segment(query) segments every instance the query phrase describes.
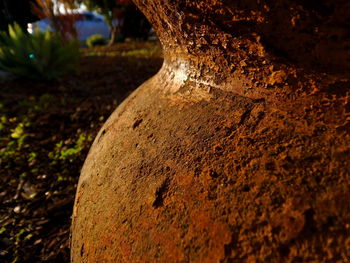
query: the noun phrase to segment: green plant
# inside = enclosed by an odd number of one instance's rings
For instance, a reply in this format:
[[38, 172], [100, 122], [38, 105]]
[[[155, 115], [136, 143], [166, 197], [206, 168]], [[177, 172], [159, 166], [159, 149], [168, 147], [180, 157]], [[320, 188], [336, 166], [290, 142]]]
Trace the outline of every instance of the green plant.
[[20, 157], [21, 159], [20, 153], [22, 149], [24, 143], [28, 135], [26, 132], [26, 128], [30, 127], [30, 122], [25, 116], [21, 121], [17, 123], [17, 118], [7, 119], [5, 115], [0, 118], [0, 124], [1, 128], [0, 139], [1, 146], [3, 146], [0, 151], [0, 165], [7, 163], [6, 167], [9, 165], [10, 161], [19, 162]]
[[92, 141], [91, 137], [81, 133], [73, 145], [69, 146], [65, 145], [63, 141], [58, 142], [55, 146], [55, 150], [49, 153], [49, 158], [53, 160], [53, 164], [57, 163], [59, 160], [64, 162], [66, 161], [73, 162], [80, 154], [86, 147], [87, 144]]
[[38, 98], [40, 99], [36, 99], [33, 97], [29, 97], [29, 99], [26, 99], [18, 102], [19, 105], [28, 109], [28, 113], [40, 112], [43, 111], [47, 110], [55, 101], [56, 99], [53, 95], [45, 93]]
[[110, 34], [111, 32], [109, 44], [114, 44], [118, 42], [118, 36], [120, 32], [123, 23], [116, 23], [118, 24], [113, 23], [114, 20], [118, 20], [120, 21], [124, 20], [125, 13], [127, 6], [133, 5], [131, 0], [79, 0], [75, 0], [75, 2], [80, 4], [84, 3], [89, 11], [95, 11], [103, 15], [105, 19], [105, 21], [108, 25], [110, 29]]
[[98, 46], [105, 45], [107, 44], [107, 40], [102, 36], [98, 34], [95, 34], [91, 36], [86, 40], [86, 45], [91, 48], [92, 47]]
[[5, 227], [1, 227], [0, 231], [0, 235], [6, 232], [7, 229]]
[[76, 72], [78, 65], [80, 55], [79, 52], [79, 46], [76, 41], [64, 42], [62, 40], [58, 35], [48, 31], [44, 32], [35, 31], [32, 35], [25, 34], [18, 24], [9, 25], [9, 34], [0, 31], [0, 69], [21, 76], [30, 78], [48, 80], [57, 78], [67, 73]]

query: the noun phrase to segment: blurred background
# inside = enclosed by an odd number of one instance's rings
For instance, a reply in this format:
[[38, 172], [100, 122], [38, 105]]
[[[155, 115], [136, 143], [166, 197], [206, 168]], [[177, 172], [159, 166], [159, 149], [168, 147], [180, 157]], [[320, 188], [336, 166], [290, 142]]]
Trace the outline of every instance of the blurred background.
[[81, 168], [93, 139], [105, 121], [118, 105], [135, 89], [159, 70], [163, 60], [161, 47], [149, 23], [131, 1], [113, 0], [0, 0], [0, 204], [0, 262], [69, 262], [69, 232], [75, 192]]
[[102, 35], [110, 44], [123, 41], [129, 37], [139, 39], [147, 40], [150, 34], [151, 26], [140, 11], [134, 5], [131, 0], [52, 0], [1, 0], [0, 5], [0, 30], [7, 30], [8, 26], [15, 23], [19, 24], [21, 28], [31, 33], [35, 30], [39, 30], [43, 31], [48, 30], [57, 32], [63, 36], [76, 37], [81, 41], [85, 41], [94, 34]]

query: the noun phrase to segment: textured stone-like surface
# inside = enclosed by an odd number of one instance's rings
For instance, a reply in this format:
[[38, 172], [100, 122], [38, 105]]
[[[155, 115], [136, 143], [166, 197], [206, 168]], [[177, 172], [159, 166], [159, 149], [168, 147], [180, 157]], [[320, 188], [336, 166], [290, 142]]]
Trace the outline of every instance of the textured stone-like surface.
[[324, 0], [320, 3], [313, 1], [238, 1], [134, 0], [147, 16], [160, 36], [165, 52], [165, 62], [160, 72], [131, 95], [113, 114], [97, 136], [82, 171], [73, 214], [72, 239], [72, 262], [304, 262], [347, 262], [350, 258], [350, 182], [349, 87], [349, 1]]

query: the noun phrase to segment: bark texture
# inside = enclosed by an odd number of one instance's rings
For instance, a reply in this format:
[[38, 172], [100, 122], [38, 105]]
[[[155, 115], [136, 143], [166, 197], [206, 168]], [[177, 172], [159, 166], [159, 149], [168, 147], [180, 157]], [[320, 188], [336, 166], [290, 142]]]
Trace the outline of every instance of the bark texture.
[[136, 4], [147, 16], [157, 32], [164, 47], [165, 61], [159, 73], [140, 87], [110, 117], [96, 138], [82, 171], [75, 202], [72, 230], [72, 262], [347, 262], [350, 258], [350, 129], [349, 75], [350, 63], [349, 2], [340, 0], [309, 1], [283, 0], [269, 1], [257, 0], [135, 0]]

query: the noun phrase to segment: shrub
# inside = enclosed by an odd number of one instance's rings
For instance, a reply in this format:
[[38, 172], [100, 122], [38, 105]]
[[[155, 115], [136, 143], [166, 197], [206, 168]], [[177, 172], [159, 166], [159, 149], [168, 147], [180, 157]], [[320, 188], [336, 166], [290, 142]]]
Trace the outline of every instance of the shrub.
[[107, 40], [102, 36], [98, 34], [93, 34], [95, 35], [90, 36], [86, 41], [87, 46], [91, 48], [92, 47], [98, 46], [105, 45], [107, 44]]
[[7, 72], [13, 73], [20, 76], [31, 78], [48, 80], [57, 78], [67, 73], [77, 72], [78, 64], [80, 55], [79, 52], [79, 45], [76, 41], [64, 42], [62, 40], [58, 35], [48, 31], [44, 32], [37, 31], [30, 35], [24, 32], [17, 23], [12, 26], [9, 26], [9, 34], [0, 31], [0, 69]]

